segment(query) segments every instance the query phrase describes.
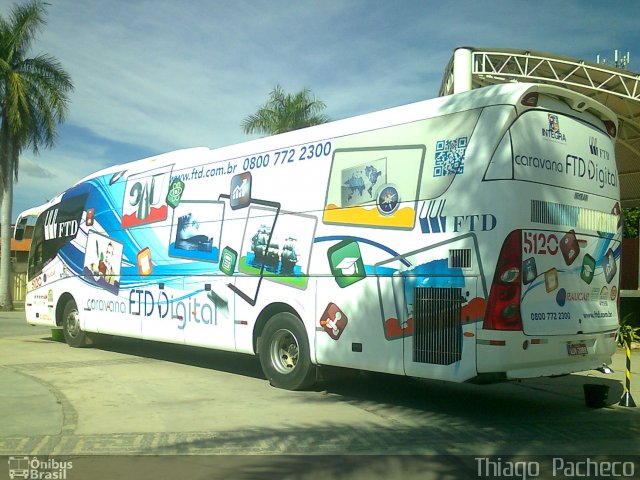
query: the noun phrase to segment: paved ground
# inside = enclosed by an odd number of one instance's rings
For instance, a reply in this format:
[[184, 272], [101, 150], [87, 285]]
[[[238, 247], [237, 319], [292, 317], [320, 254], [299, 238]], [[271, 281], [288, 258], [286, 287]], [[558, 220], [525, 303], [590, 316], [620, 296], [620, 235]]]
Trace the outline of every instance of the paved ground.
[[[327, 378], [314, 391], [290, 392], [268, 386], [254, 357], [200, 349], [120, 339], [103, 348], [73, 349], [52, 339], [49, 330], [24, 324], [22, 313], [0, 313], [0, 455], [53, 456], [54, 458], [74, 458], [77, 473], [84, 464], [95, 466], [100, 460], [112, 465], [109, 468], [98, 469], [106, 475], [114, 472], [114, 455], [189, 455], [188, 457], [165, 457], [155, 462], [165, 473], [190, 463], [190, 470], [204, 472], [216, 461], [219, 472], [237, 472], [238, 465], [266, 468], [284, 479], [283, 473], [314, 464], [305, 478], [330, 478], [338, 471], [368, 477], [376, 464], [387, 479], [395, 468], [407, 478], [424, 478], [424, 463], [448, 456], [472, 456], [463, 461], [473, 463], [474, 456], [497, 455], [504, 459], [522, 455], [640, 455], [640, 408], [622, 407], [617, 404], [623, 393], [625, 356], [621, 349], [612, 364], [615, 374], [596, 372], [488, 386], [419, 381], [377, 374], [327, 371]], [[585, 383], [609, 385], [609, 401], [605, 409], [586, 408], [582, 390]], [[220, 457], [203, 457], [201, 454], [282, 454], [259, 462], [248, 460], [255, 457], [224, 457], [229, 465], [222, 469]], [[462, 478], [449, 460], [430, 464], [430, 471], [442, 469], [436, 478]], [[640, 402], [640, 375], [632, 373], [632, 397]], [[341, 454], [420, 455], [419, 457], [340, 457]], [[640, 368], [640, 353], [633, 351], [633, 364]], [[129, 470], [136, 457], [125, 457]], [[93, 455], [111, 455], [101, 460]], [[165, 465], [166, 458], [173, 458], [173, 463]], [[306, 455], [322, 455], [311, 460]], [[266, 478], [257, 474], [246, 478]]]

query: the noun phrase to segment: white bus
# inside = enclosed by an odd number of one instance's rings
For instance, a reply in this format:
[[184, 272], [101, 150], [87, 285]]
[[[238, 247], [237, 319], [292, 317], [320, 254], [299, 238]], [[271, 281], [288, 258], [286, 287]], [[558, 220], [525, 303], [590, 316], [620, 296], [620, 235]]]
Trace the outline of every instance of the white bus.
[[617, 118], [610, 110], [589, 98], [558, 87], [527, 84], [504, 84], [399, 107], [218, 149], [198, 148], [177, 151], [111, 167], [87, 177], [40, 208], [30, 253], [26, 313], [28, 323], [62, 328], [71, 347], [89, 345], [98, 333], [257, 354], [267, 379], [276, 387], [301, 390], [314, 382], [318, 366], [329, 365], [441, 380], [486, 382], [572, 373], [608, 364], [615, 349], [621, 228], [618, 178], [614, 154]]

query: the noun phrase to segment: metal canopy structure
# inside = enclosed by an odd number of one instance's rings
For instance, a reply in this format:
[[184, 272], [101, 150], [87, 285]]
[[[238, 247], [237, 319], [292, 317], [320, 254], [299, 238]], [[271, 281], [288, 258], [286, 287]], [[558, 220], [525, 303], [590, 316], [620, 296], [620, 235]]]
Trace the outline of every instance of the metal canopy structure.
[[623, 207], [640, 207], [640, 74], [610, 66], [547, 53], [510, 49], [482, 49], [467, 47], [456, 49], [446, 68], [439, 95], [446, 95], [466, 90], [504, 82], [528, 82], [554, 84], [576, 91], [594, 99], [613, 110], [619, 117], [618, 137], [616, 145], [616, 156], [619, 173], [622, 203]]

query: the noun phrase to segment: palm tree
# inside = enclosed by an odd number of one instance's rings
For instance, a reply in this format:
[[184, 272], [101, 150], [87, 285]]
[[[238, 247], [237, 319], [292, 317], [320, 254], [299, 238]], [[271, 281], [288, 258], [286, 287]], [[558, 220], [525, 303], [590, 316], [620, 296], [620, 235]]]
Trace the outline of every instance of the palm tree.
[[246, 134], [259, 133], [270, 135], [282, 133], [328, 122], [328, 117], [320, 112], [327, 107], [325, 103], [312, 96], [310, 91], [307, 87], [294, 95], [285, 93], [280, 85], [276, 85], [270, 94], [270, 98], [265, 105], [259, 108], [256, 113], [247, 117], [242, 121], [241, 126]]
[[13, 198], [13, 182], [18, 180], [19, 155], [27, 147], [31, 147], [36, 155], [42, 146], [49, 148], [55, 144], [57, 124], [64, 121], [67, 112], [68, 98], [66, 94], [74, 89], [70, 77], [57, 60], [43, 53], [28, 59], [27, 55], [37, 31], [45, 24], [45, 4], [39, 0], [31, 0], [25, 4], [14, 6], [8, 18], [0, 17], [0, 180], [1, 200], [0, 219], [1, 224], [0, 277], [0, 309], [13, 310], [10, 285], [11, 269], [10, 257], [11, 221]]

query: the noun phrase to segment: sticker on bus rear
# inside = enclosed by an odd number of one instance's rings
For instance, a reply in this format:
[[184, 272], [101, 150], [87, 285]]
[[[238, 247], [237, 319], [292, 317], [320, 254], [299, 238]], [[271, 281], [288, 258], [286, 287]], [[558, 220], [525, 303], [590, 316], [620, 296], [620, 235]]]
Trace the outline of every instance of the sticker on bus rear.
[[561, 240], [560, 245], [560, 249], [564, 258], [566, 264], [571, 265], [575, 260], [578, 256], [580, 252], [580, 247], [576, 238], [574, 230], [571, 230], [565, 234]]
[[614, 253], [610, 247], [602, 262], [602, 267], [605, 274], [605, 278], [607, 283], [611, 283], [612, 280], [617, 272], [617, 268]]

